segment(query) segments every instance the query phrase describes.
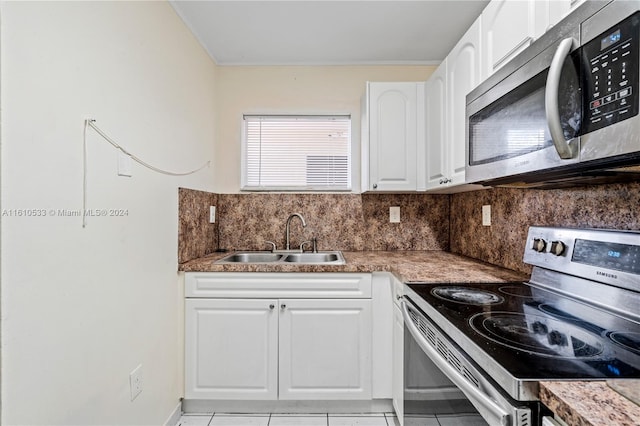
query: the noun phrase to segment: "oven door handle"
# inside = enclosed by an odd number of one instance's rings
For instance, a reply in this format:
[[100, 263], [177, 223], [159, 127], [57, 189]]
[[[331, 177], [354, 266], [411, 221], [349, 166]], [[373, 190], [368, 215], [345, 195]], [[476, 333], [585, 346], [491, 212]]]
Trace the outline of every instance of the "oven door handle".
[[483, 393], [473, 385], [443, 358], [430, 344], [420, 332], [409, 315], [406, 299], [401, 302], [405, 325], [419, 346], [441, 371], [446, 374], [455, 385], [458, 386], [469, 399], [478, 402], [485, 410], [480, 411], [488, 411], [495, 421], [489, 424], [498, 424], [504, 426], [510, 425], [510, 415], [493, 400]]
[[560, 80], [564, 61], [569, 54], [576, 43], [574, 38], [570, 37], [561, 41], [553, 57], [548, 74], [545, 89], [545, 110], [547, 122], [552, 140], [556, 150], [562, 159], [570, 159], [574, 157], [576, 153], [565, 138], [561, 123], [559, 108], [558, 96]]

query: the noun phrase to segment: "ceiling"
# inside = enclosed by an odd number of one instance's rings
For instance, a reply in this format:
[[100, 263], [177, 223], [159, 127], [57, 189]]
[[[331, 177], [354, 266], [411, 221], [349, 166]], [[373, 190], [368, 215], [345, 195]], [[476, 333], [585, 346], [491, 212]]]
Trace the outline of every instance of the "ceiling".
[[210, 0], [206, 1], [170, 0], [172, 6], [218, 65], [333, 65], [436, 64], [443, 60], [448, 53], [486, 6], [489, 0], [408, 0], [378, 1], [326, 0], [278, 1]]

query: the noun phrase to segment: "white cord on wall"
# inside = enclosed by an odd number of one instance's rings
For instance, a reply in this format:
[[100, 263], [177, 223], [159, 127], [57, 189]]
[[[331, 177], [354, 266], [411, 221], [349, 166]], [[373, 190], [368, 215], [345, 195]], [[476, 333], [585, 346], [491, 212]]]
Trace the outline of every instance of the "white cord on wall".
[[86, 228], [86, 216], [87, 186], [87, 128], [90, 127], [93, 129], [108, 142], [113, 146], [131, 158], [138, 163], [151, 170], [163, 174], [173, 176], [185, 176], [193, 174], [201, 170], [210, 165], [210, 161], [208, 161], [200, 167], [194, 170], [186, 172], [173, 172], [164, 170], [149, 164], [133, 154], [132, 154], [125, 149], [108, 136], [100, 129], [95, 124], [95, 119], [85, 119], [85, 122], [83, 134], [83, 208], [82, 212], [83, 222], [82, 226]]

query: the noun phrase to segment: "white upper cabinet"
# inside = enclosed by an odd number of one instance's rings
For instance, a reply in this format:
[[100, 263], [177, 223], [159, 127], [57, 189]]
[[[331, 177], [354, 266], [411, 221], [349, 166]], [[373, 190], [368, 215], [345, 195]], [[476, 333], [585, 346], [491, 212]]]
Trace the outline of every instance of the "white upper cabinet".
[[363, 115], [362, 132], [363, 142], [362, 147], [363, 191], [415, 191], [417, 186], [417, 170], [416, 151], [419, 137], [424, 139], [424, 114], [423, 107], [424, 83], [414, 82], [368, 82]]
[[426, 168], [425, 172], [426, 180], [425, 186], [418, 189], [428, 189], [437, 188], [444, 184], [448, 174], [448, 160], [447, 155], [448, 149], [446, 116], [447, 112], [447, 86], [446, 82], [447, 72], [447, 59], [445, 59], [432, 75], [426, 83], [426, 132], [425, 157]]
[[481, 15], [482, 25], [483, 60], [482, 79], [486, 78], [514, 57], [575, 9], [586, 0], [492, 0], [486, 7]]
[[465, 115], [467, 94], [481, 82], [481, 20], [477, 19], [426, 83], [426, 190], [445, 190], [442, 192], [456, 192], [460, 190], [476, 189], [474, 187], [460, 187], [465, 181], [466, 147], [466, 122]]
[[548, 25], [548, 16], [535, 9], [546, 6], [537, 3], [545, 3], [550, 0], [492, 0], [483, 11], [481, 17], [484, 72], [481, 78], [486, 78], [531, 44], [534, 40], [545, 32]]
[[549, 20], [547, 29], [548, 29], [555, 25], [567, 15], [584, 2], [586, 0], [547, 0], [540, 3], [546, 4], [548, 8], [548, 14]]
[[469, 29], [447, 57], [447, 77], [448, 121], [449, 143], [447, 148], [449, 170], [448, 177], [450, 186], [458, 185], [465, 183], [466, 145], [466, 95], [481, 82], [481, 23], [479, 18]]

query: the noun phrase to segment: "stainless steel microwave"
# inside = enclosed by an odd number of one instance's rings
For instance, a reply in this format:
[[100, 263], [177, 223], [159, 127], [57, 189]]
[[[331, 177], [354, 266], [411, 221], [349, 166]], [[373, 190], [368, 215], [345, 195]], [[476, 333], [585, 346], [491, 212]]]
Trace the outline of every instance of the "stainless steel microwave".
[[512, 185], [558, 187], [618, 181], [640, 180], [640, 125], [639, 106], [640, 0], [613, 0], [609, 1], [587, 1], [541, 37], [528, 48], [481, 84], [467, 96], [466, 114], [467, 144], [466, 182], [493, 186]]

